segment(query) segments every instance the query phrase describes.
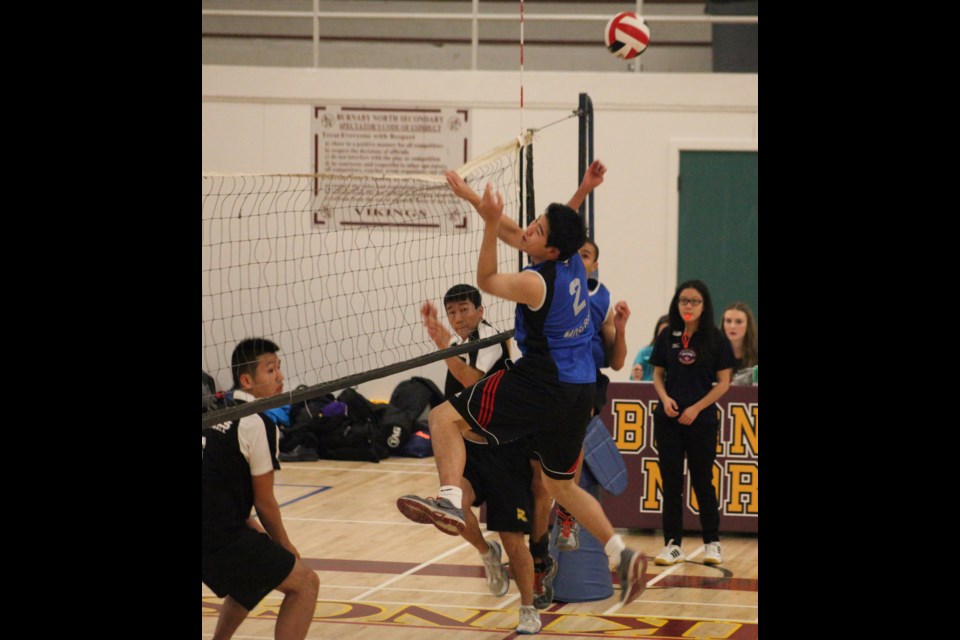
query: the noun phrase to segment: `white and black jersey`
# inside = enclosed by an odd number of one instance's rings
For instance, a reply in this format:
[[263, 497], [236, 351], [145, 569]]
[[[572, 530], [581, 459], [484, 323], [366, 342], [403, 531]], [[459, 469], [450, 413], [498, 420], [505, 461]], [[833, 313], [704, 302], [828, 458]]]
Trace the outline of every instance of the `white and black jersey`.
[[[493, 345], [457, 356], [472, 367], [482, 372], [485, 377], [505, 367], [505, 363], [509, 356], [508, 342], [504, 342]], [[499, 332], [485, 320], [482, 320], [475, 331], [469, 335], [467, 342], [497, 335]], [[446, 377], [444, 392], [446, 399], [465, 388], [448, 369]], [[458, 335], [454, 334], [449, 346], [456, 346], [464, 342]]]
[[[254, 414], [229, 423], [218, 424], [202, 429], [202, 553], [213, 552], [231, 542], [244, 527], [253, 507], [252, 477], [281, 469], [277, 457], [279, 433], [275, 423], [261, 414]], [[252, 395], [239, 390], [234, 393], [234, 400], [238, 402], [251, 401], [255, 399]]]

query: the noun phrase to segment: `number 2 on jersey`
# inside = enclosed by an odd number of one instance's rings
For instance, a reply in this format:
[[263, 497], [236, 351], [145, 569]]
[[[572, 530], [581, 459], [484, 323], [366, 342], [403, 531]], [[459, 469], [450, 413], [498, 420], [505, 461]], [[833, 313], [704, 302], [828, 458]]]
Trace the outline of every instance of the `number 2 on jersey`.
[[575, 316], [580, 314], [586, 305], [586, 301], [581, 302], [580, 298], [581, 292], [580, 279], [575, 279], [570, 282], [569, 290], [570, 294], [575, 296], [573, 307]]

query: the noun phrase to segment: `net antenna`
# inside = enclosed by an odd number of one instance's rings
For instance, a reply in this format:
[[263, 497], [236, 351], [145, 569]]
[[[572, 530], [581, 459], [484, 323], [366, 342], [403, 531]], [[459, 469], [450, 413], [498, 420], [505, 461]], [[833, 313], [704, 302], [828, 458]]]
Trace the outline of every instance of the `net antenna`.
[[[501, 331], [500, 335], [438, 351], [421, 324], [420, 307], [426, 300], [434, 303], [444, 321], [442, 297], [453, 284], [475, 284], [477, 259], [483, 231], [482, 222], [470, 205], [454, 196], [442, 175], [385, 176], [318, 174], [210, 174], [202, 176], [202, 367], [223, 390], [233, 387], [230, 360], [235, 344], [247, 337], [264, 337], [278, 344], [284, 380], [284, 394], [202, 414], [203, 427], [235, 420], [246, 415], [306, 400], [512, 338], [514, 304], [485, 293], [483, 297], [484, 318]], [[533, 136], [526, 134], [500, 146], [456, 170], [478, 192], [489, 182], [503, 194], [506, 215], [522, 216], [521, 184], [530, 192], [534, 184], [522, 174], [520, 157]], [[515, 272], [518, 252], [502, 243], [498, 247], [499, 270]]]

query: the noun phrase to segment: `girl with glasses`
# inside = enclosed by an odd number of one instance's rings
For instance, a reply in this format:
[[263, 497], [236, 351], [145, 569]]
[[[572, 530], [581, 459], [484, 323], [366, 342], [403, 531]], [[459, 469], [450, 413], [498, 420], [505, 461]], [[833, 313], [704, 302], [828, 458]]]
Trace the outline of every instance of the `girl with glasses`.
[[664, 550], [654, 559], [657, 565], [671, 565], [686, 559], [681, 548], [683, 529], [684, 458], [686, 456], [693, 489], [697, 500], [705, 550], [704, 563], [716, 565], [723, 561], [719, 540], [719, 503], [712, 481], [719, 425], [719, 409], [715, 404], [729, 388], [734, 360], [731, 344], [714, 322], [712, 299], [707, 286], [699, 280], [691, 280], [678, 285], [669, 308], [669, 327], [657, 336], [650, 361], [654, 368], [653, 383], [660, 400], [654, 412], [654, 433], [662, 479]]

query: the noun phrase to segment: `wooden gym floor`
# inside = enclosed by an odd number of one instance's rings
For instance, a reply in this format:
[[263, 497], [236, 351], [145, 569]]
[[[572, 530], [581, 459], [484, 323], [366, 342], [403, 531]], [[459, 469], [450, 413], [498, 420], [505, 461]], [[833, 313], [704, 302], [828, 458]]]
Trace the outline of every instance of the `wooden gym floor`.
[[[276, 493], [288, 533], [307, 565], [319, 573], [320, 589], [315, 615], [307, 638], [366, 640], [505, 640], [520, 637], [515, 632], [520, 597], [512, 580], [507, 595], [496, 598], [487, 591], [477, 550], [460, 538], [442, 534], [432, 526], [412, 523], [397, 511], [394, 500], [403, 494], [434, 495], [438, 487], [435, 463], [432, 459], [389, 458], [378, 463], [328, 461], [284, 464], [276, 476]], [[703, 547], [698, 534], [688, 534], [683, 544], [688, 561], [671, 567], [657, 567], [651, 558], [663, 547], [660, 532], [620, 531], [628, 545], [649, 554], [648, 589], [636, 602], [621, 608], [617, 580], [611, 597], [604, 600], [566, 604], [556, 602], [540, 614], [543, 625], [539, 638], [717, 638], [744, 640], [758, 638], [758, 537], [728, 534], [722, 537], [724, 563], [717, 568], [702, 564]], [[233, 637], [240, 639], [273, 639], [276, 614], [283, 595], [274, 591], [255, 608]], [[202, 638], [212, 637], [221, 600], [202, 584]]]

